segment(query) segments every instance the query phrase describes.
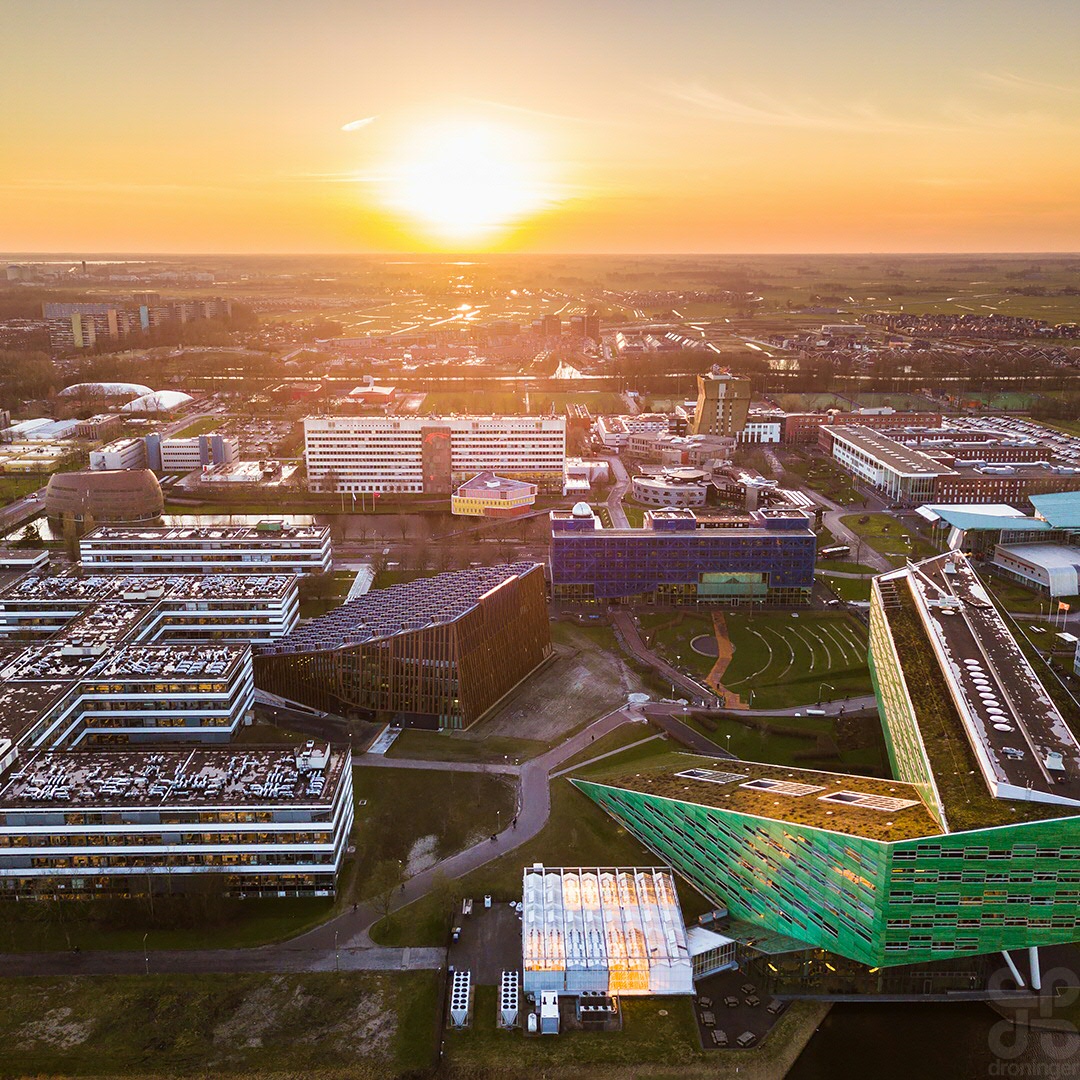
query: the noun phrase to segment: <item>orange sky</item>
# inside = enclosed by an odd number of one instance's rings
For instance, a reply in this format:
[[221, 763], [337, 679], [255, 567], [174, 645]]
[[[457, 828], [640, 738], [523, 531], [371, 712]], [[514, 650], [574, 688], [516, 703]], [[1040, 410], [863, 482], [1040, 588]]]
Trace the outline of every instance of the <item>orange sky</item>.
[[293, 252], [447, 250], [642, 252], [1080, 250], [1080, 4], [1069, 2], [769, 0], [576, 0], [373, 4], [350, 0], [0, 0], [0, 245], [7, 251]]

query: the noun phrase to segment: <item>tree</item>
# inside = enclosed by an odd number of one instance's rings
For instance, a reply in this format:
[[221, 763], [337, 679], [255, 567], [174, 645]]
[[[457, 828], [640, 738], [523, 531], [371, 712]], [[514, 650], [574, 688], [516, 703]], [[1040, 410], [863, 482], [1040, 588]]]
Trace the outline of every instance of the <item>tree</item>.
[[399, 890], [404, 880], [404, 868], [399, 860], [385, 859], [376, 864], [367, 882], [367, 889], [372, 905], [384, 918], [389, 916], [394, 897]]
[[444, 922], [444, 926], [448, 926], [456, 913], [463, 896], [462, 886], [459, 880], [450, 878], [443, 870], [437, 869], [433, 873], [428, 891], [428, 895]]

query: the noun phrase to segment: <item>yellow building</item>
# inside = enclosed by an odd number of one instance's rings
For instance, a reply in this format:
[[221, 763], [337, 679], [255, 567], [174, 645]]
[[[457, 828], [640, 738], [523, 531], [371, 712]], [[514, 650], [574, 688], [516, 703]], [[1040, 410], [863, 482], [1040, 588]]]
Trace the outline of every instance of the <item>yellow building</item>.
[[452, 495], [451, 513], [458, 516], [478, 516], [498, 518], [517, 517], [530, 511], [535, 503], [538, 488], [535, 484], [499, 477], [488, 471], [478, 474], [461, 485]]

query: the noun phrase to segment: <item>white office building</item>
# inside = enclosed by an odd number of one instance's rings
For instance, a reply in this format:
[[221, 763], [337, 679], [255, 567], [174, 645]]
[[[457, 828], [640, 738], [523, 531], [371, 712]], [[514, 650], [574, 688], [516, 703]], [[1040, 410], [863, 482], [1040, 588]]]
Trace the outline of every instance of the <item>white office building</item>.
[[147, 467], [147, 452], [145, 440], [141, 438], [124, 438], [113, 441], [98, 449], [89, 452], [89, 466], [91, 470], [114, 470], [143, 469]]
[[292, 524], [283, 519], [267, 519], [254, 525], [190, 527], [138, 527], [104, 526], [91, 531], [80, 540], [80, 559], [88, 572], [156, 574], [171, 573], [286, 573], [307, 574], [329, 572], [332, 566], [330, 526]]
[[369, 492], [450, 495], [454, 488], [481, 472], [492, 471], [505, 478], [536, 484], [541, 492], [561, 493], [565, 468], [566, 418], [521, 416], [445, 417], [361, 417], [321, 417], [305, 419], [305, 448], [309, 487], [316, 492], [365, 493]]

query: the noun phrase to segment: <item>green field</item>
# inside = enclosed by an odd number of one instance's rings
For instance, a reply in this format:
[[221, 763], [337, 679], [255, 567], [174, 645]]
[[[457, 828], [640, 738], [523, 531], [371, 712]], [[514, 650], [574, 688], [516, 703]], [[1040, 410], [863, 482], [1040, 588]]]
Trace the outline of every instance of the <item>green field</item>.
[[861, 578], [847, 578], [822, 574], [817, 576], [817, 580], [825, 584], [836, 594], [839, 599], [846, 601], [867, 601], [870, 597], [871, 586], [869, 577]]
[[[876, 715], [855, 717], [789, 716], [765, 716], [735, 712], [722, 716], [701, 712], [690, 712], [685, 718], [686, 723], [718, 746], [744, 760], [764, 762], [801, 768], [813, 768], [874, 775], [889, 775], [889, 763], [880, 723]], [[658, 742], [641, 748], [643, 752], [650, 747], [652, 756], [662, 753], [664, 746]]]
[[[866, 658], [866, 634], [860, 623], [842, 612], [811, 612], [752, 614], [740, 612], [726, 613], [725, 620], [735, 654], [720, 681], [747, 702], [753, 689], [753, 708], [785, 708], [871, 693]], [[713, 620], [708, 616], [675, 612], [641, 614], [639, 621], [644, 637], [662, 657], [701, 679], [710, 674], [716, 659], [695, 652], [690, 645], [695, 637], [714, 634]], [[847, 582], [843, 588], [868, 595], [869, 580], [834, 579]]]
[[201, 417], [175, 434], [173, 438], [191, 438], [216, 431], [224, 422], [223, 418]]
[[37, 490], [48, 482], [48, 476], [40, 474], [12, 474], [0, 476], [0, 506], [7, 505]]
[[314, 1076], [381, 1080], [431, 1069], [435, 1051], [438, 976], [433, 972], [360, 973], [287, 975], [216, 974], [0, 979], [0, 1075], [133, 1076], [148, 1078], [171, 1076]]
[[479, 415], [502, 414], [520, 414], [525, 412], [522, 394], [512, 391], [488, 390], [473, 390], [471, 391], [435, 391], [426, 393], [418, 412], [425, 415], [447, 415], [451, 413]]
[[831, 460], [821, 457], [814, 457], [794, 452], [788, 452], [781, 457], [785, 471], [798, 479], [791, 481], [791, 486], [804, 485], [841, 505], [850, 505], [864, 502], [863, 496], [857, 492], [853, 484], [851, 475]]
[[[566, 778], [551, 782], [551, 816], [541, 833], [518, 849], [467, 875], [455, 884], [456, 895], [475, 896], [489, 893], [497, 900], [520, 899], [523, 867], [538, 861], [552, 865], [653, 865], [655, 858], [634, 838], [589, 799], [574, 788]], [[391, 945], [436, 946], [446, 942], [452, 899], [429, 894], [373, 927], [371, 937], [379, 943]], [[690, 915], [707, 909], [707, 903], [690, 889], [679, 890]]]
[[[889, 558], [895, 566], [902, 566], [907, 558], [918, 560], [930, 557], [938, 553], [938, 549], [926, 540], [909, 531], [909, 527], [887, 513], [849, 514], [842, 518], [843, 523], [872, 549]], [[857, 560], [861, 553], [857, 543], [850, 554]], [[903, 541], [902, 536], [910, 536], [910, 541]]]
[[753, 689], [753, 707], [758, 709], [785, 708], [872, 693], [866, 661], [866, 632], [860, 623], [847, 614], [804, 612], [796, 618], [788, 613], [751, 615], [739, 613], [726, 616], [727, 626], [734, 648], [734, 656], [723, 677], [723, 685], [747, 700]]
[[382, 862], [401, 863], [410, 875], [471, 845], [508, 824], [516, 809], [516, 786], [511, 776], [469, 772], [424, 770], [401, 768], [360, 767], [354, 770], [354, 792], [356, 800], [357, 898], [365, 898], [371, 894], [367, 886], [373, 870]]
[[760, 1046], [747, 1050], [702, 1051], [690, 997], [623, 997], [620, 1001], [623, 1029], [616, 1032], [563, 1031], [557, 1038], [525, 1038], [518, 1032], [499, 1031], [495, 1024], [497, 993], [496, 987], [477, 987], [473, 1022], [467, 1030], [446, 1032], [445, 1051], [452, 1075], [475, 1080], [536, 1080], [546, 1077], [596, 1076], [599, 1080], [686, 1080], [737, 1075], [744, 1080], [773, 1080], [784, 1075], [825, 1012], [820, 1004], [794, 1002]]
[[439, 732], [414, 729], [404, 731], [391, 746], [386, 756], [393, 759], [402, 759], [403, 765], [408, 758], [423, 760], [489, 762], [514, 764], [537, 755], [547, 749], [547, 745], [535, 740], [493, 736], [483, 737], [477, 732]]

